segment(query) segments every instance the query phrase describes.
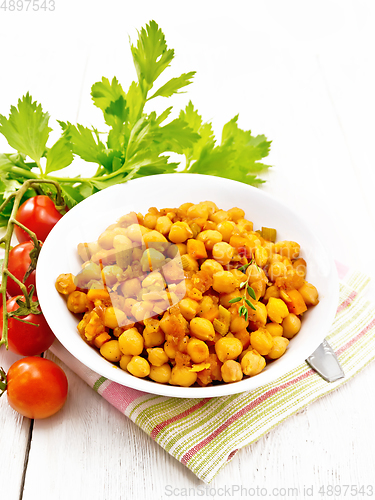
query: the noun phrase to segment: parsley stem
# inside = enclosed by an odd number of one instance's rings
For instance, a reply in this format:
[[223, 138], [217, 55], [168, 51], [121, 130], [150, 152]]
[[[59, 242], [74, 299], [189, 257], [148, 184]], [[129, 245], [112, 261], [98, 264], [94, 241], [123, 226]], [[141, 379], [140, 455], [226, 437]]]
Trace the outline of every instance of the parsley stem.
[[18, 166], [14, 166], [11, 169], [10, 168], [11, 172], [18, 174], [25, 178], [32, 179], [38, 179], [39, 177], [38, 175], [31, 171]]

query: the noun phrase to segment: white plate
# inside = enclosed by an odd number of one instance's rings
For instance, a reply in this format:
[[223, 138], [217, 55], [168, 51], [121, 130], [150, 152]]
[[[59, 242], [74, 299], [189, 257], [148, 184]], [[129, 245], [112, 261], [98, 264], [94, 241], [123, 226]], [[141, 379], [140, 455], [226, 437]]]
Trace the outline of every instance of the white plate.
[[[245, 184], [217, 177], [194, 174], [179, 174], [175, 173], [142, 178], [108, 188], [88, 198], [69, 211], [55, 226], [44, 243], [38, 260], [36, 282], [40, 304], [47, 321], [58, 339], [73, 356], [100, 375], [126, 386], [154, 394], [177, 397], [202, 398], [233, 394], [255, 389], [274, 380], [300, 365], [318, 346], [327, 334], [334, 318], [338, 302], [338, 279], [333, 259], [308, 225], [284, 205], [266, 193]], [[304, 315], [301, 331], [292, 339], [284, 356], [269, 365], [259, 375], [231, 384], [225, 384], [209, 387], [192, 387], [186, 388], [161, 384], [132, 376], [101, 357], [99, 353], [83, 341], [77, 331], [77, 319], [67, 309], [65, 299], [55, 290], [55, 280], [60, 273], [70, 273], [77, 274], [80, 270], [80, 260], [77, 254], [77, 243], [95, 241], [104, 229], [123, 215], [131, 211], [146, 213], [151, 205], [159, 208], [176, 207], [186, 202], [198, 202], [207, 200], [214, 201], [220, 209], [229, 209], [236, 206], [245, 210], [247, 219], [253, 221], [255, 230], [263, 226], [277, 228], [277, 240], [292, 240], [301, 244], [301, 255], [307, 262], [307, 280], [318, 288], [320, 303]]]

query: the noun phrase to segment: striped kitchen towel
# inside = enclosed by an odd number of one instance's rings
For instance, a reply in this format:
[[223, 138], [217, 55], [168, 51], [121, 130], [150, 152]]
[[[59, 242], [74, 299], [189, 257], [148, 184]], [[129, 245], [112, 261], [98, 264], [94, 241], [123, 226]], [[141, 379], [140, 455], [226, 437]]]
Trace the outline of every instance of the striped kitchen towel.
[[84, 366], [71, 355], [57, 341], [50, 350], [108, 401], [141, 428], [169, 453], [186, 466], [203, 481], [208, 483], [235, 455], [239, 449], [254, 442], [277, 425], [315, 400], [327, 394], [343, 384], [375, 358], [375, 307], [363, 296], [370, 280], [361, 273], [351, 273], [342, 279], [346, 271], [342, 266], [337, 269], [341, 275], [339, 304], [335, 320], [327, 337], [345, 371], [346, 377], [333, 383], [327, 383], [305, 363], [272, 383], [250, 392], [209, 399], [186, 399], [165, 397], [146, 393], [119, 385], [96, 374]]

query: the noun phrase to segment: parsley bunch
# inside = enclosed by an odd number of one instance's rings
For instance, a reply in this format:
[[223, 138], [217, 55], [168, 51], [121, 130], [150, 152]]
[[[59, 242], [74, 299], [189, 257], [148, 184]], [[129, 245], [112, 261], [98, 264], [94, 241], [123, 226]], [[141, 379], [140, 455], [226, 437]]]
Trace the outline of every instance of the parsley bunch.
[[[238, 127], [238, 115], [224, 125], [220, 143], [215, 139], [211, 122], [203, 122], [202, 118], [191, 102], [174, 119], [170, 119], [173, 107], [169, 106], [160, 115], [155, 112], [146, 113], [144, 109], [146, 103], [158, 97], [167, 98], [179, 93], [192, 82], [195, 72], [184, 73], [171, 79], [161, 86], [156, 85], [159, 77], [174, 59], [174, 49], [168, 49], [163, 32], [154, 20], [139, 31], [136, 45], [130, 45], [137, 76], [126, 92], [115, 77], [110, 81], [104, 77], [92, 86], [91, 95], [94, 105], [102, 110], [107, 132], [103, 133], [94, 128], [68, 122], [59, 122], [62, 129], [61, 137], [51, 147], [47, 146], [50, 132], [49, 114], [43, 111], [41, 105], [33, 101], [29, 93], [19, 99], [17, 107], [12, 106], [8, 118], [0, 114], [0, 130], [16, 153], [0, 154], [0, 205], [28, 179], [44, 179], [56, 181], [60, 186], [66, 204], [70, 208], [92, 194], [107, 187], [139, 177], [171, 172], [199, 173], [224, 177], [256, 186], [263, 182], [257, 175], [270, 168], [259, 161], [269, 154], [270, 144], [264, 135], [252, 136], [250, 131], [243, 130]], [[99, 165], [93, 177], [58, 177], [58, 171], [70, 165], [75, 156]], [[6, 226], [12, 207], [9, 203], [0, 215], [0, 226]], [[38, 189], [45, 194], [54, 195], [54, 188], [42, 184]], [[170, 152], [181, 156], [181, 162], [170, 162]], [[36, 195], [35, 189], [29, 189], [24, 195], [24, 199]]]

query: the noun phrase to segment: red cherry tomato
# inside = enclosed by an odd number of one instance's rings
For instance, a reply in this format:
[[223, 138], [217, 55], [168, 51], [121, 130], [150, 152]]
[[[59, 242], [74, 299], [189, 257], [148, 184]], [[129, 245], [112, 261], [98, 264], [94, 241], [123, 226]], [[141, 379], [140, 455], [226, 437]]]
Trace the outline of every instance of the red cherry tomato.
[[[62, 218], [62, 214], [58, 212], [52, 200], [47, 196], [43, 195], [40, 195], [27, 199], [19, 208], [16, 215], [16, 220], [36, 234], [37, 239], [44, 242], [54, 225]], [[17, 238], [20, 243], [31, 240], [31, 237], [22, 229], [19, 226], [15, 225], [15, 233]]]
[[[11, 316], [8, 320], [8, 346], [10, 351], [23, 356], [32, 356], [40, 354], [49, 348], [52, 344], [55, 338], [53, 333], [42, 314], [29, 314], [26, 316], [21, 316], [20, 319], [33, 323], [32, 325], [20, 321]], [[17, 297], [13, 297], [7, 301], [7, 311], [10, 312], [20, 308], [16, 302]], [[3, 305], [0, 311], [0, 338], [1, 340], [3, 329]], [[24, 302], [24, 297], [21, 298]]]
[[61, 409], [67, 399], [68, 385], [67, 378], [64, 372], [57, 364], [50, 360], [38, 357], [26, 357], [15, 362], [9, 369], [7, 375], [7, 396], [10, 406], [25, 417], [36, 419], [46, 418], [54, 414]]
[[[29, 254], [34, 247], [33, 241], [28, 241], [15, 246], [9, 253], [8, 269], [19, 281], [23, 282], [23, 279], [30, 265], [31, 261]], [[12, 296], [23, 294], [18, 284], [9, 277], [7, 278], [7, 290], [11, 297]], [[26, 281], [25, 284], [28, 290], [30, 285], [35, 285], [35, 269], [29, 276]]]

